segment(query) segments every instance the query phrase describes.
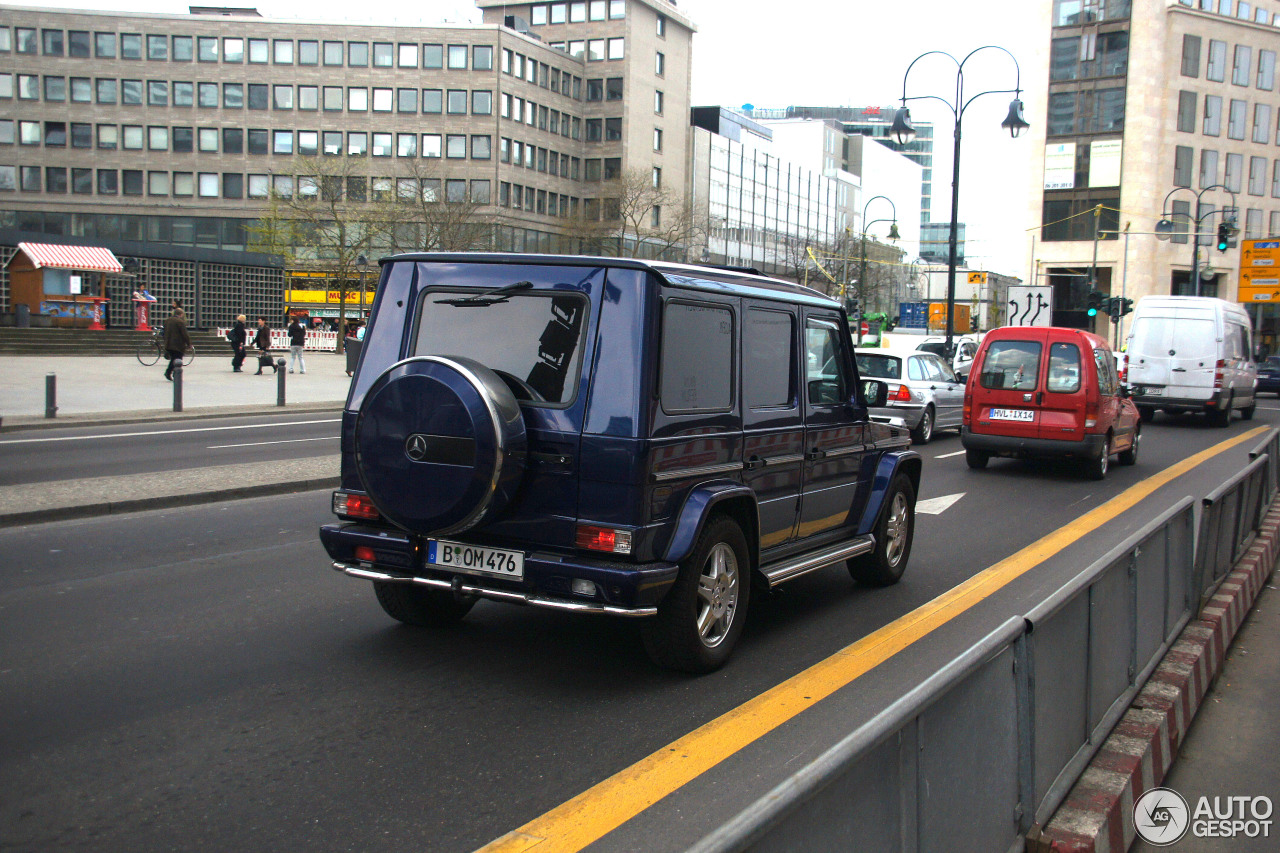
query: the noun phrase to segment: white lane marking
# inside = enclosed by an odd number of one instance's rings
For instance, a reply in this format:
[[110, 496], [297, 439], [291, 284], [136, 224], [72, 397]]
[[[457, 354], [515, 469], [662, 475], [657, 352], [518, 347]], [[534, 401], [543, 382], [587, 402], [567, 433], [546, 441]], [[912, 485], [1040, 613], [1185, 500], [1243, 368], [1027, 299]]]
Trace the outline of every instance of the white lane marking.
[[0, 440], [0, 446], [46, 442], [97, 440], [112, 438], [151, 436], [231, 430], [258, 429], [256, 428], [341, 423], [341, 418], [291, 422], [278, 422], [183, 429], [156, 431], [144, 431], [87, 436], [71, 436], [4, 440]]
[[918, 501], [915, 509], [917, 514], [921, 513], [933, 515], [940, 515], [963, 497], [967, 493], [958, 493], [956, 494]]
[[318, 437], [284, 440], [275, 440], [249, 443], [209, 446], [205, 449], [214, 449], [237, 448], [269, 445], [324, 440], [337, 440], [339, 436], [325, 436], [323, 437]]
[[951, 458], [957, 456], [962, 455], [967, 451], [961, 450], [955, 452], [934, 456], [935, 459], [942, 459]]

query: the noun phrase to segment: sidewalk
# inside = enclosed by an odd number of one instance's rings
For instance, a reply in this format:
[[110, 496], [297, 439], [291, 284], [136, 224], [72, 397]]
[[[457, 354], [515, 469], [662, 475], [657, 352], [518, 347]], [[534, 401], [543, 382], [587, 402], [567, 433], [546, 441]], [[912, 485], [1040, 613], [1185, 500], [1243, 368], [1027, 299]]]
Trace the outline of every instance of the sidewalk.
[[[163, 377], [166, 361], [146, 368], [133, 357], [46, 357], [10, 356], [0, 362], [0, 428], [7, 430], [14, 426], [71, 425], [87, 421], [164, 419], [173, 416], [174, 385]], [[277, 376], [269, 371], [258, 377], [253, 359], [247, 359], [242, 373], [231, 372], [229, 346], [224, 352], [198, 355], [183, 371], [183, 409], [185, 414], [259, 414], [277, 411]], [[287, 406], [341, 408], [351, 382], [345, 372], [345, 357], [330, 353], [306, 353], [307, 374], [285, 374]], [[46, 376], [51, 373], [56, 377], [56, 419], [46, 419]], [[278, 359], [288, 360], [288, 353], [272, 353]]]
[[[345, 372], [345, 357], [329, 353], [306, 353], [307, 374], [284, 374], [287, 406], [277, 407], [279, 377], [270, 371], [255, 376], [256, 365], [247, 360], [243, 373], [232, 373], [229, 350], [196, 359], [183, 372], [183, 412], [173, 412], [174, 385], [163, 377], [165, 361], [146, 368], [133, 357], [9, 357], [0, 362], [0, 442], [21, 432], [46, 428], [181, 420], [233, 415], [262, 415], [342, 409], [351, 381]], [[225, 466], [122, 477], [102, 477], [0, 488], [0, 526], [24, 524], [333, 487], [338, 483], [339, 459], [333, 453], [264, 464], [255, 470], [255, 483], [250, 486], [228, 486], [239, 478]], [[56, 418], [45, 419], [46, 374], [56, 375]]]

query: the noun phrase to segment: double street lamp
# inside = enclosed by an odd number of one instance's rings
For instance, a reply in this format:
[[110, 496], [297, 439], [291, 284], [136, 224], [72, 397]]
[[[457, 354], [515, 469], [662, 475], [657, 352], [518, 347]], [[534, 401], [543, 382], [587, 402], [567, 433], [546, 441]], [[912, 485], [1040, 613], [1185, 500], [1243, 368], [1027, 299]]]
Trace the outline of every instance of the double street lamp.
[[[1015, 57], [1005, 48], [995, 45], [987, 45], [974, 49], [962, 61], [943, 51], [929, 51], [915, 58], [904, 73], [902, 107], [896, 112], [891, 131], [897, 142], [905, 146], [914, 138], [915, 130], [910, 121], [910, 112], [906, 105], [909, 100], [933, 99], [943, 102], [951, 109], [954, 119], [954, 144], [947, 290], [946, 351], [949, 355], [953, 353], [955, 289], [957, 258], [958, 196], [963, 113], [972, 102], [983, 95], [998, 93], [1013, 93], [1016, 97], [1010, 102], [1008, 114], [1001, 124], [1015, 138], [1030, 126], [1023, 116], [1023, 104], [1020, 98], [1020, 68]], [[964, 65], [976, 54], [987, 49], [1002, 51], [1013, 61], [1015, 68], [1015, 88], [986, 90], [966, 99], [964, 92]], [[907, 96], [907, 80], [916, 62], [930, 55], [946, 56], [956, 65], [956, 75], [954, 101], [935, 95]]]
[[[1199, 249], [1202, 223], [1217, 213], [1224, 213], [1223, 225], [1233, 232], [1237, 229], [1234, 219], [1228, 220], [1222, 208], [1213, 209], [1202, 213], [1202, 197], [1206, 192], [1219, 189], [1224, 190], [1232, 196], [1232, 211], [1238, 210], [1238, 204], [1235, 192], [1220, 184], [1214, 184], [1195, 192], [1187, 187], [1176, 187], [1167, 194], [1162, 205], [1162, 217], [1155, 226], [1155, 234], [1159, 240], [1168, 240], [1176, 231], [1176, 226], [1171, 216], [1185, 216], [1192, 224], [1192, 261], [1191, 276], [1195, 296], [1201, 296], [1200, 261]], [[1168, 206], [1170, 198], [1179, 191], [1194, 192], [1196, 202], [1194, 215], [1183, 211], [1170, 212]]]
[[[888, 237], [892, 241], [898, 240], [900, 236], [896, 224], [896, 207], [892, 200], [882, 195], [877, 195], [868, 200], [864, 205], [862, 213], [859, 289], [860, 295], [866, 295], [868, 286], [867, 271], [867, 237], [870, 226], [882, 222], [891, 222]], [[892, 217], [867, 221], [867, 210], [875, 200], [883, 200], [890, 204], [892, 212]], [[859, 342], [861, 338], [861, 321], [857, 326]], [[860, 297], [859, 304], [859, 311], [864, 307]]]

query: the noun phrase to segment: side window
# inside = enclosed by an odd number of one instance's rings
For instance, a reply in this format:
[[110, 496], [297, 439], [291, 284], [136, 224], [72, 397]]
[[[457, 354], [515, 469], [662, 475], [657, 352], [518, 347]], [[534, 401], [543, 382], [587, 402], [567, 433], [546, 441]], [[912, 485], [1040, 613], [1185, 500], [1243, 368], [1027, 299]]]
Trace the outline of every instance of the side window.
[[1046, 390], [1052, 393], [1073, 393], [1079, 391], [1081, 386], [1081, 361], [1079, 349], [1076, 345], [1067, 343], [1055, 343], [1050, 346], [1048, 375], [1046, 382]]
[[1042, 348], [1039, 341], [995, 341], [989, 348], [983, 362], [980, 380], [982, 387], [990, 389], [1034, 390], [1037, 386], [1040, 359]]
[[1094, 349], [1094, 357], [1097, 370], [1100, 395], [1109, 396], [1114, 396], [1117, 390], [1117, 380], [1114, 370], [1114, 360], [1110, 351], [1101, 349]]
[[725, 306], [671, 300], [664, 307], [661, 362], [660, 393], [664, 411], [672, 413], [728, 411], [733, 401], [734, 347], [734, 324], [732, 312]]
[[751, 408], [790, 407], [795, 405], [794, 381], [795, 373], [795, 317], [789, 312], [751, 308], [746, 313], [743, 338], [743, 389], [745, 405]]
[[915, 381], [923, 381], [929, 378], [924, 358], [917, 356], [913, 356], [908, 359], [908, 379]]
[[811, 318], [806, 325], [806, 377], [807, 399], [810, 405], [835, 405], [847, 400], [850, 385], [846, 365], [847, 361], [836, 323]]

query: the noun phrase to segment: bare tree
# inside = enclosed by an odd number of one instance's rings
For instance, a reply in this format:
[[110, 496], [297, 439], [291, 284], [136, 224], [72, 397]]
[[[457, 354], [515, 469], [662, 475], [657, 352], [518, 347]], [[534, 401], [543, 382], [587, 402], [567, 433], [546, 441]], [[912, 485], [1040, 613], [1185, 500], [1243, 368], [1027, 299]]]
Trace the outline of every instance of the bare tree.
[[468, 185], [465, 180], [443, 180], [435, 160], [407, 160], [406, 173], [396, 178], [395, 200], [406, 216], [394, 233], [393, 249], [408, 249], [422, 251], [474, 251], [494, 248], [492, 223], [481, 220], [480, 208], [492, 199], [476, 195], [481, 191]]
[[682, 194], [658, 185], [653, 172], [632, 168], [605, 182], [601, 190], [603, 235], [616, 239], [620, 254], [630, 249], [631, 253], [686, 260], [691, 247], [704, 245], [709, 226], [706, 217], [696, 212], [690, 200], [685, 199]]

